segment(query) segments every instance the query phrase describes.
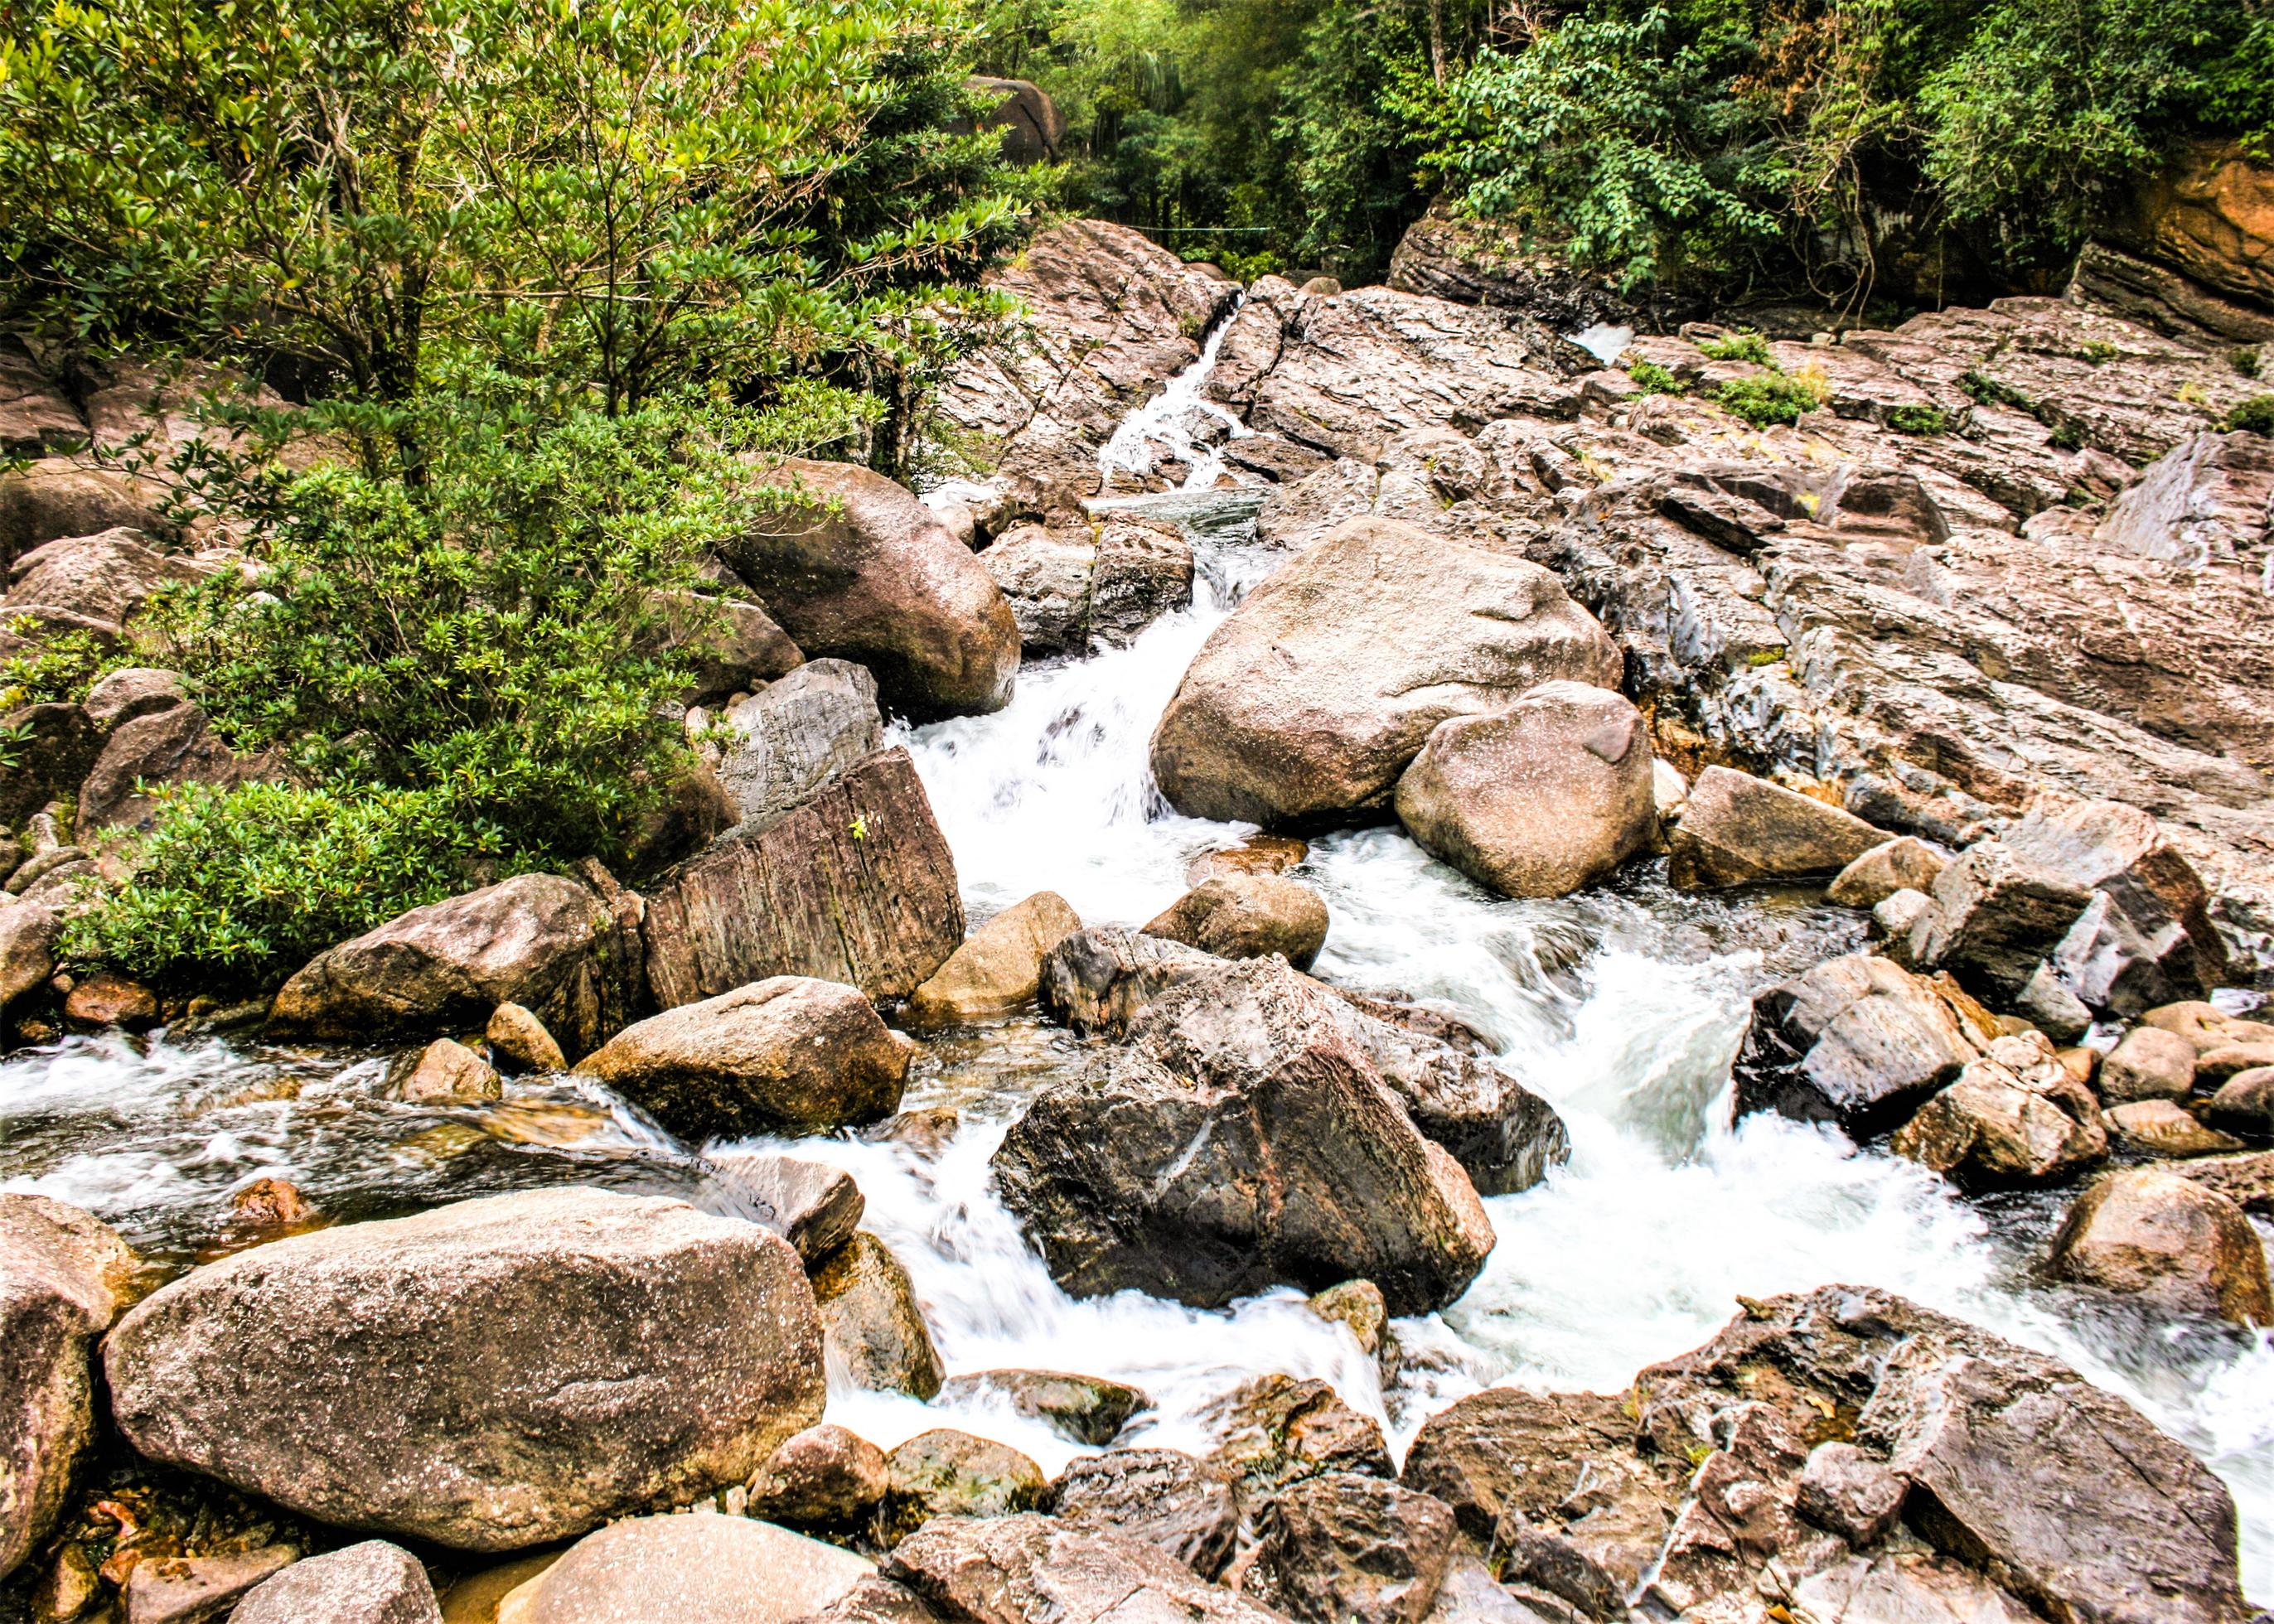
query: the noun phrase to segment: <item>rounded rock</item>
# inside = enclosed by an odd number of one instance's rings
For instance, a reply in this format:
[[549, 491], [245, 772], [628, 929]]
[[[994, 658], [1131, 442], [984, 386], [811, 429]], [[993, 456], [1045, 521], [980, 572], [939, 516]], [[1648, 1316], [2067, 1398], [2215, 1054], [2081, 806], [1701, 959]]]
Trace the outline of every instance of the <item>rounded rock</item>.
[[1194, 887], [1143, 928], [1143, 934], [1183, 944], [1223, 959], [1238, 959], [1283, 956], [1297, 969], [1307, 968], [1322, 948], [1330, 925], [1326, 903], [1309, 887], [1276, 874], [1247, 874], [1213, 877]]
[[2222, 1318], [2241, 1325], [2274, 1323], [2274, 1298], [2263, 1247], [2242, 1208], [2226, 1197], [2173, 1173], [2152, 1167], [2122, 1170], [2103, 1177], [2071, 1207], [2052, 1244], [2052, 1268], [2055, 1277], [2143, 1300], [2171, 1312]]

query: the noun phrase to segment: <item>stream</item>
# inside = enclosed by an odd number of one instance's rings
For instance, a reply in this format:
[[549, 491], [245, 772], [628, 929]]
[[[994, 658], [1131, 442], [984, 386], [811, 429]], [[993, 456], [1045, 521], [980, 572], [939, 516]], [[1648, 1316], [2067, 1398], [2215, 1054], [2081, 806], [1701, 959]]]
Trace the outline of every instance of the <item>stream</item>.
[[[1609, 885], [1558, 901], [1510, 901], [1483, 892], [1389, 826], [1319, 838], [1294, 874], [1325, 896], [1333, 924], [1316, 973], [1347, 985], [1398, 992], [1460, 1015], [1498, 1046], [1505, 1064], [1564, 1116], [1572, 1158], [1533, 1191], [1486, 1201], [1499, 1242], [1472, 1289], [1442, 1313], [1395, 1322], [1401, 1357], [1392, 1378], [1290, 1289], [1208, 1312], [1133, 1294], [1080, 1302], [1058, 1290], [991, 1189], [987, 1159], [1032, 1094], [1081, 1062], [1081, 1044], [1032, 1016], [930, 1038], [903, 1105], [956, 1109], [953, 1135], [932, 1146], [847, 1137], [763, 1144], [843, 1166], [860, 1181], [873, 1228], [907, 1264], [950, 1373], [1009, 1365], [1070, 1370], [1133, 1382], [1154, 1403], [1119, 1441], [1200, 1446], [1204, 1408], [1239, 1383], [1265, 1371], [1319, 1377], [1384, 1422], [1399, 1452], [1430, 1413], [1487, 1384], [1616, 1391], [1640, 1368], [1703, 1342], [1749, 1297], [1838, 1282], [1882, 1286], [2052, 1353], [2138, 1405], [2223, 1476], [2240, 1508], [2246, 1591], [2274, 1594], [2274, 1337], [2150, 1320], [2033, 1276], [2036, 1259], [2068, 1192], [1969, 1202], [1917, 1165], [1774, 1116], [1729, 1123], [1728, 1074], [1757, 989], [1863, 942], [1862, 916], [1802, 893], [1683, 894], [1645, 862]], [[735, 1193], [701, 1157], [599, 1090], [558, 1078], [481, 1109], [421, 1109], [382, 1099], [386, 1056], [162, 1034], [77, 1037], [0, 1061], [0, 1188], [38, 1191], [92, 1209], [163, 1263], [194, 1261], [232, 1192], [263, 1174], [290, 1178], [334, 1217], [381, 1216], [475, 1194], [576, 1181], [685, 1197], [717, 1212], [738, 1211]], [[1130, 473], [1172, 462], [1193, 470], [1193, 490], [1119, 500], [1183, 525], [1197, 553], [1194, 601], [1121, 650], [1028, 665], [1004, 711], [895, 733], [911, 749], [955, 859], [973, 924], [1039, 890], [1056, 890], [1091, 924], [1141, 924], [1181, 893], [1192, 859], [1254, 831], [1177, 816], [1149, 785], [1147, 741], [1190, 658], [1246, 590], [1287, 558], [1254, 540], [1258, 492], [1216, 490], [1209, 441], [1237, 432], [1193, 407], [1206, 357], [1107, 450]], [[1008, 1411], [867, 1394], [833, 1379], [830, 1416], [888, 1448], [927, 1427], [952, 1424], [1015, 1443], [1055, 1473], [1078, 1447]]]

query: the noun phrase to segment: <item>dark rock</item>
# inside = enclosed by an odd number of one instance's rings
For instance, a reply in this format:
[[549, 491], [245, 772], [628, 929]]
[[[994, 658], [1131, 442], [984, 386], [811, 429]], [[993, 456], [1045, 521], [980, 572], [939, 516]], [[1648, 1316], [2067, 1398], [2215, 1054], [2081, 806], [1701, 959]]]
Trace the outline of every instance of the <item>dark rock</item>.
[[[785, 676], [804, 663], [803, 652], [761, 606], [737, 595], [688, 591], [664, 595], [665, 621], [659, 644], [682, 649], [694, 663], [693, 685], [688, 695], [690, 703], [723, 697]], [[729, 582], [737, 593], [743, 590], [738, 581]], [[731, 575], [719, 566], [719, 575]]]
[[1205, 1463], [1231, 1481], [1245, 1498], [1258, 1499], [1321, 1473], [1342, 1473], [1388, 1477], [1397, 1475], [1378, 1422], [1350, 1408], [1326, 1382], [1274, 1373], [1249, 1380], [1211, 1405], [1201, 1418], [1219, 1441]]
[[[1046, 1485], [1041, 1470], [1029, 1457], [1007, 1446], [952, 1429], [934, 1429], [905, 1442], [888, 1455], [889, 1487], [878, 1526], [879, 1538], [887, 1546], [899, 1545], [935, 1518], [1007, 1518], [1035, 1507]], [[885, 1568], [886, 1575], [930, 1595], [912, 1579], [906, 1562], [892, 1562]]]
[[14, 737], [13, 766], [0, 766], [0, 826], [20, 828], [27, 818], [55, 801], [75, 795], [102, 748], [102, 734], [79, 705], [45, 702], [0, 716], [0, 724]]
[[1007, 162], [1022, 166], [1057, 162], [1065, 136], [1065, 124], [1050, 97], [1031, 81], [974, 74], [964, 81], [968, 89], [997, 98], [998, 104], [987, 123], [1003, 132], [1003, 155]]
[[1636, 326], [1638, 310], [1605, 281], [1575, 270], [1560, 255], [1527, 250], [1516, 234], [1496, 221], [1465, 217], [1441, 201], [1406, 230], [1391, 258], [1387, 284], [1394, 289], [1472, 304], [1510, 308], [1527, 313], [1560, 331], [1577, 331], [1598, 325]]
[[1210, 1580], [1218, 1576], [1232, 1556], [1240, 1524], [1239, 1503], [1231, 1484], [1221, 1472], [1189, 1455], [1171, 1448], [1111, 1449], [1101, 1455], [1077, 1456], [1041, 1497], [1040, 1507], [1070, 1526], [1117, 1535], [1161, 1550]]
[[857, 1582], [826, 1607], [810, 1616], [816, 1624], [943, 1624], [939, 1615], [913, 1591], [901, 1585], [872, 1575]]
[[864, 1230], [818, 1263], [810, 1274], [822, 1323], [825, 1348], [832, 1364], [840, 1364], [854, 1386], [869, 1390], [901, 1392], [927, 1402], [939, 1393], [944, 1374], [906, 1268], [880, 1239]]
[[408, 1552], [384, 1541], [370, 1540], [297, 1562], [250, 1591], [230, 1615], [230, 1624], [442, 1624], [442, 1614], [425, 1570]]
[[2274, 1138], [2274, 1065], [2255, 1067], [2233, 1073], [2202, 1108], [2205, 1122], [2256, 1139]]
[[891, 1480], [885, 1455], [873, 1444], [841, 1426], [825, 1424], [802, 1431], [783, 1443], [748, 1484], [749, 1515], [793, 1525], [851, 1531], [865, 1528], [884, 1500]]
[[157, 786], [202, 785], [222, 789], [278, 777], [280, 764], [272, 752], [249, 757], [237, 756], [217, 733], [203, 707], [186, 703], [151, 710], [121, 724], [110, 734], [79, 789], [78, 831], [82, 840], [99, 830], [118, 828], [147, 829], [155, 820], [159, 804], [148, 791]]
[[1455, 1518], [1443, 1502], [1379, 1477], [1327, 1473], [1299, 1482], [1265, 1500], [1256, 1514], [1256, 1542], [1226, 1579], [1243, 1593], [1287, 1617], [1312, 1624], [1420, 1624], [1436, 1600], [1455, 1544]]
[[51, 380], [20, 343], [11, 339], [0, 344], [0, 456], [29, 458], [83, 447], [88, 437], [87, 427], [56, 383]]
[[1736, 1114], [1773, 1109], [1802, 1121], [1834, 1121], [1854, 1139], [1865, 1139], [1900, 1123], [1979, 1055], [1990, 1034], [1971, 1027], [1934, 984], [1879, 957], [1852, 953], [1831, 960], [1756, 996], [1751, 1027], [1736, 1068]]
[[1075, 1442], [1098, 1447], [1108, 1446], [1133, 1416], [1150, 1404], [1145, 1394], [1134, 1387], [1104, 1379], [1051, 1371], [1006, 1369], [968, 1373], [951, 1379], [938, 1390], [941, 1398], [956, 1401], [998, 1399], [1017, 1414], [1043, 1420], [1059, 1434]]
[[1043, 957], [1038, 977], [1039, 994], [1046, 1012], [1077, 1031], [1122, 1038], [1157, 996], [1185, 981], [1212, 972], [1222, 962], [1199, 950], [1162, 937], [1115, 928], [1092, 928], [1069, 934]]
[[1225, 959], [1258, 959], [1279, 954], [1298, 970], [1307, 969], [1323, 946], [1329, 927], [1328, 909], [1314, 890], [1275, 874], [1215, 877], [1199, 884], [1142, 928], [1143, 934], [1175, 941]]
[[755, 1219], [790, 1242], [809, 1268], [852, 1239], [865, 1208], [865, 1199], [851, 1175], [825, 1163], [759, 1151], [732, 1150], [710, 1152], [706, 1159], [713, 1173]]
[[0, 559], [11, 564], [33, 550], [56, 539], [90, 536], [123, 527], [157, 536], [168, 529], [151, 496], [129, 477], [109, 470], [81, 466], [70, 458], [49, 456], [12, 471], [0, 471]]

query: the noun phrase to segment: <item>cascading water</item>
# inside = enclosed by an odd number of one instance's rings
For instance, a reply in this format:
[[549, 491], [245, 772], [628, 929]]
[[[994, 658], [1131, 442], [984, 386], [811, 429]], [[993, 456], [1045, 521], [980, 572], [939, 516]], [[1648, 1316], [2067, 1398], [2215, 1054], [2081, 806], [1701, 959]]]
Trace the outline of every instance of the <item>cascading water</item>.
[[1152, 477], [1165, 462], [1179, 462], [1187, 469], [1180, 488], [1192, 492], [1211, 489], [1225, 471], [1219, 445], [1225, 440], [1246, 438], [1252, 432], [1238, 417], [1203, 394], [1203, 387], [1245, 296], [1236, 297], [1206, 336], [1200, 357], [1122, 421], [1100, 451], [1097, 463], [1107, 491], [1112, 490], [1118, 475], [1127, 475], [1141, 482]]

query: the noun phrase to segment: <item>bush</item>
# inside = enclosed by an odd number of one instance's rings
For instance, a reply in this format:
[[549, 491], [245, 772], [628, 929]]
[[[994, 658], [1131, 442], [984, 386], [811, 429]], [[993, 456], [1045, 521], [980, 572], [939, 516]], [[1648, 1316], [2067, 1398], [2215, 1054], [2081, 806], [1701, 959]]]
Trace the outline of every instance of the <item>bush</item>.
[[225, 791], [200, 786], [161, 788], [159, 823], [141, 845], [133, 876], [113, 890], [94, 889], [98, 906], [70, 918], [61, 947], [66, 962], [114, 964], [157, 984], [235, 989], [265, 985], [323, 950], [402, 913], [462, 890], [466, 876], [458, 857], [470, 847], [503, 846], [499, 831], [470, 828], [452, 798], [433, 792], [304, 788], [257, 783]]
[[1952, 426], [1949, 417], [1940, 408], [1931, 405], [1899, 405], [1889, 410], [1886, 419], [1888, 429], [1900, 433], [1919, 436], [1935, 436], [1948, 433]]
[[1709, 340], [1698, 344], [1699, 350], [1710, 359], [1720, 361], [1738, 361], [1774, 367], [1775, 364], [1766, 339], [1757, 332], [1741, 331], [1717, 340]]
[[1669, 370], [1656, 363], [1642, 360], [1635, 363], [1627, 369], [1629, 377], [1636, 385], [1639, 393], [1645, 395], [1663, 394], [1678, 395], [1688, 394], [1688, 387]]
[[2231, 409], [2219, 422], [2220, 431], [2229, 432], [2243, 431], [2274, 436], [2274, 395], [2260, 395], [2245, 400]]
[[1822, 405], [1826, 395], [1820, 380], [1808, 373], [1787, 374], [1778, 371], [1770, 371], [1723, 384], [1714, 392], [1713, 400], [1726, 410], [1758, 427], [1796, 425], [1803, 416]]
[[51, 631], [21, 617], [11, 622], [6, 630], [31, 644], [28, 650], [0, 661], [0, 714], [41, 703], [83, 703], [94, 682], [119, 662], [104, 643], [85, 630]]

